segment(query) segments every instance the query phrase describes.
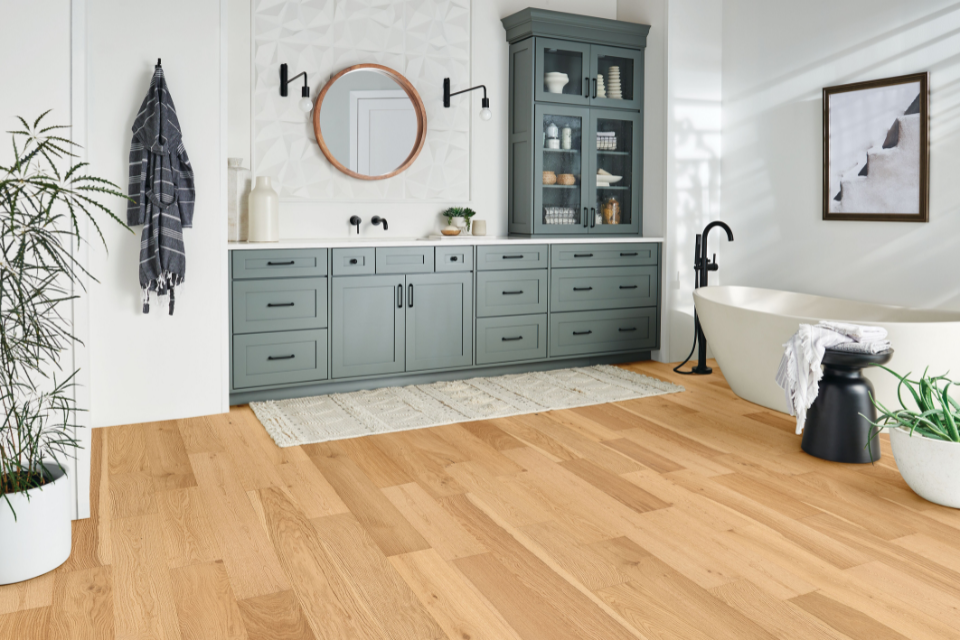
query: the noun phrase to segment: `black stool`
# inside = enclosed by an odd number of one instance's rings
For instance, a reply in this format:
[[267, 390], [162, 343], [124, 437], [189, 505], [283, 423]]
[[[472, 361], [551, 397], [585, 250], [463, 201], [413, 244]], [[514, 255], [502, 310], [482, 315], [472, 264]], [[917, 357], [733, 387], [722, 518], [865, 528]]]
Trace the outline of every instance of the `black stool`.
[[810, 455], [830, 461], [849, 463], [869, 463], [880, 459], [880, 444], [875, 436], [871, 441], [872, 425], [860, 413], [876, 422], [876, 412], [870, 398], [874, 391], [873, 385], [860, 374], [864, 367], [886, 364], [892, 357], [893, 349], [875, 354], [856, 353], [834, 350], [827, 348], [823, 360], [823, 376], [819, 384], [818, 396], [808, 411], [802, 439], [802, 449]]

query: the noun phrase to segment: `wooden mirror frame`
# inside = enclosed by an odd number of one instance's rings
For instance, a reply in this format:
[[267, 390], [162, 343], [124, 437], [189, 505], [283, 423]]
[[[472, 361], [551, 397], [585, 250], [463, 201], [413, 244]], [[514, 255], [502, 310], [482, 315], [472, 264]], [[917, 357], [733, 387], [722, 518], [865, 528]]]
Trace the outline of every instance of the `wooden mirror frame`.
[[[343, 69], [331, 78], [324, 86], [315, 102], [313, 118], [313, 125], [315, 136], [323, 154], [331, 164], [343, 173], [352, 177], [363, 180], [380, 180], [389, 178], [397, 175], [411, 166], [421, 152], [425, 142], [427, 128], [426, 115], [424, 104], [415, 88], [403, 75], [392, 69], [382, 65], [369, 63], [356, 65]], [[323, 101], [328, 91], [340, 77], [357, 70], [373, 70], [389, 76], [401, 86], [413, 104], [417, 118], [417, 137], [415, 146], [404, 162], [395, 170], [387, 174], [375, 176], [360, 174], [350, 169], [337, 160], [326, 144], [321, 132], [320, 121], [320, 115]]]

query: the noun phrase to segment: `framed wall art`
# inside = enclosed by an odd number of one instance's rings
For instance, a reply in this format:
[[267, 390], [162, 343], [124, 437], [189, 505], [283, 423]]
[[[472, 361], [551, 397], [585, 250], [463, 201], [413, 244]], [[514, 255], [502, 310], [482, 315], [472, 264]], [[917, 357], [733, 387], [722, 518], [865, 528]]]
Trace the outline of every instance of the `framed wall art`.
[[840, 220], [928, 222], [929, 166], [928, 126], [929, 122], [928, 72], [823, 88], [823, 220]]

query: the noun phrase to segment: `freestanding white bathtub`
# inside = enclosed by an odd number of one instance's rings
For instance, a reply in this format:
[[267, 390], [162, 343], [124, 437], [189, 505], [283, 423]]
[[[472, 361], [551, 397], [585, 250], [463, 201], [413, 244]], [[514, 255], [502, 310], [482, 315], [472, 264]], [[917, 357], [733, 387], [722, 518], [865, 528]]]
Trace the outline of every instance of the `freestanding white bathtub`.
[[[895, 353], [888, 366], [899, 373], [918, 376], [929, 366], [930, 373], [939, 375], [950, 371], [960, 379], [960, 313], [931, 310], [918, 310], [782, 291], [736, 286], [710, 286], [694, 290], [695, 304], [708, 344], [732, 390], [742, 398], [778, 411], [787, 412], [784, 393], [775, 380], [784, 344], [798, 329], [799, 323], [815, 324], [822, 320], [833, 320], [880, 326], [887, 329]], [[897, 380], [887, 372], [876, 368], [866, 368], [863, 374], [874, 383], [878, 399], [889, 408], [900, 407], [896, 397]]]

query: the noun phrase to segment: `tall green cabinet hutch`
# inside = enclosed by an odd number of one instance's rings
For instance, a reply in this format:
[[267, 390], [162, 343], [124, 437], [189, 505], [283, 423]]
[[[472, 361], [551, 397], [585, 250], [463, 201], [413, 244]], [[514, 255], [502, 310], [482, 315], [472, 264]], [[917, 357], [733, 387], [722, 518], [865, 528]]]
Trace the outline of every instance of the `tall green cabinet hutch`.
[[650, 26], [529, 8], [502, 19], [509, 45], [509, 233], [521, 236], [578, 235], [642, 235], [642, 191], [644, 50]]

